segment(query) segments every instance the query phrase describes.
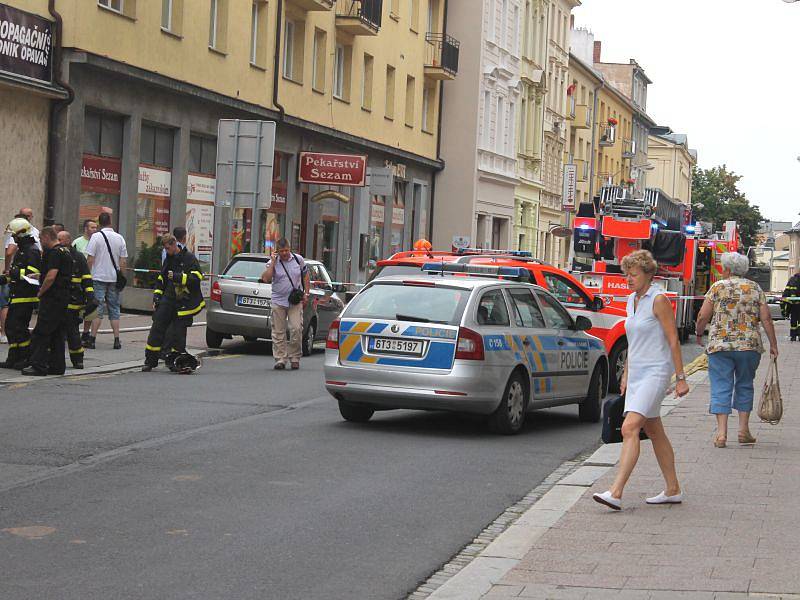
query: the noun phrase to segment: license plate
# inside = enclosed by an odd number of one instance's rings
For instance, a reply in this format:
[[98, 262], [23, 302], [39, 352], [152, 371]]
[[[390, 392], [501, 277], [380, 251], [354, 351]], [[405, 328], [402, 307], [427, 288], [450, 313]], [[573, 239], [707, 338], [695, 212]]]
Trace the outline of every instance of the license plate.
[[419, 340], [409, 340], [394, 338], [383, 338], [371, 337], [369, 343], [369, 349], [373, 352], [380, 353], [399, 354], [413, 356], [422, 356], [423, 352], [423, 342]]
[[249, 296], [237, 296], [237, 305], [242, 306], [246, 306], [262, 308], [270, 308], [270, 300], [267, 298], [261, 298]]

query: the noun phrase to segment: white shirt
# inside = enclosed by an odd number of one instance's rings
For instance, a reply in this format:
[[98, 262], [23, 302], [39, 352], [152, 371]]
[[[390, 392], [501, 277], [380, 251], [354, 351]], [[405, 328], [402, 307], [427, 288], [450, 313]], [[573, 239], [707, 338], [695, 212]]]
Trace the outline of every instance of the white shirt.
[[112, 250], [115, 262], [118, 268], [120, 265], [120, 258], [127, 258], [128, 255], [125, 241], [123, 237], [111, 228], [107, 227], [93, 234], [86, 248], [86, 252], [88, 256], [94, 257], [94, 263], [92, 269], [92, 276], [93, 280], [109, 283], [117, 282], [117, 275], [108, 252], [108, 248], [102, 234], [104, 233]]

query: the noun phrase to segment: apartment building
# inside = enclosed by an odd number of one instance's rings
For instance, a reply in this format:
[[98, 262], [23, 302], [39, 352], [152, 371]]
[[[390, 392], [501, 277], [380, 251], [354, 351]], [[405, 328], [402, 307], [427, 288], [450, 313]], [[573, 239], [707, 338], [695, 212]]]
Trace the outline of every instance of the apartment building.
[[[76, 229], [83, 218], [96, 216], [101, 207], [111, 207], [137, 266], [151, 266], [159, 235], [178, 225], [188, 225], [194, 248], [206, 268], [210, 268], [212, 239], [223, 249], [222, 258], [242, 250], [266, 248], [279, 237], [286, 236], [300, 253], [323, 261], [338, 280], [364, 281], [375, 261], [429, 233], [433, 174], [443, 166], [437, 155], [440, 101], [443, 82], [454, 79], [458, 68], [458, 42], [444, 31], [445, 0], [57, 0], [54, 7], [64, 17], [62, 79], [74, 92], [74, 99], [57, 117], [53, 153], [55, 179], [48, 216]], [[277, 131], [271, 205], [268, 209], [214, 207], [216, 135], [220, 118], [275, 120]], [[389, 188], [372, 195], [369, 185], [358, 187], [300, 182], [298, 162], [301, 151], [364, 157], [368, 182], [373, 169], [392, 175]], [[48, 3], [41, 0], [7, 0], [18, 9], [40, 9]], [[128, 300], [136, 296], [136, 289], [126, 291]], [[213, 222], [225, 224], [214, 233]], [[148, 284], [136, 277], [133, 286]]]
[[691, 206], [692, 198], [692, 172], [697, 163], [697, 151], [688, 147], [688, 137], [684, 134], [673, 133], [669, 127], [656, 127], [651, 129], [648, 145], [648, 161], [654, 168], [647, 176], [648, 186], [660, 188], [669, 196]]
[[595, 169], [595, 155], [598, 144], [598, 130], [595, 117], [598, 106], [597, 98], [604, 85], [603, 77], [573, 51], [570, 55], [569, 62], [570, 74], [566, 113], [569, 129], [569, 139], [567, 145], [565, 164], [574, 164], [576, 169], [576, 206], [583, 202], [590, 202], [596, 192], [596, 183], [593, 177]]
[[459, 73], [456, 80], [447, 86], [442, 112], [441, 156], [447, 166], [436, 178], [436, 206], [434, 216], [433, 241], [435, 247], [468, 246], [502, 248], [512, 248], [512, 242], [517, 176], [517, 116], [522, 99], [521, 84], [520, 25], [522, 12], [519, 0], [466, 0], [449, 11], [447, 20], [448, 34], [471, 42], [461, 46]]

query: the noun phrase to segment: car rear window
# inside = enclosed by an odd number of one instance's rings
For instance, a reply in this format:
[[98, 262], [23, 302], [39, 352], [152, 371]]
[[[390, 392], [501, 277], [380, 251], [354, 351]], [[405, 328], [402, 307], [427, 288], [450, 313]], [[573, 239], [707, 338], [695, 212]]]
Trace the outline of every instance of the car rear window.
[[235, 277], [258, 278], [262, 275], [266, 267], [266, 261], [255, 259], [234, 259], [228, 266], [225, 272], [225, 275]]
[[385, 265], [378, 268], [372, 276], [371, 280], [396, 275], [419, 275], [421, 272], [421, 266], [411, 265]]
[[467, 301], [470, 294], [469, 290], [440, 286], [433, 287], [410, 285], [399, 283], [375, 284], [363, 291], [352, 300], [343, 316], [347, 318], [364, 318], [426, 322], [454, 325], [459, 325]]

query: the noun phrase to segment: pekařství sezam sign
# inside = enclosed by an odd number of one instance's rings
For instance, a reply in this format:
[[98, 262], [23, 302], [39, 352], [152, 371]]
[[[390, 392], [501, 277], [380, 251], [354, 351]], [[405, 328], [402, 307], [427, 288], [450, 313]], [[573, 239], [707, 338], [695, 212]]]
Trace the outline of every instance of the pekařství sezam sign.
[[362, 155], [350, 155], [301, 152], [300, 158], [299, 181], [303, 183], [340, 186], [363, 187], [365, 183], [367, 157]]
[[36, 15], [13, 8], [4, 4], [0, 4], [0, 71], [48, 83], [52, 81], [52, 61], [53, 23]]

